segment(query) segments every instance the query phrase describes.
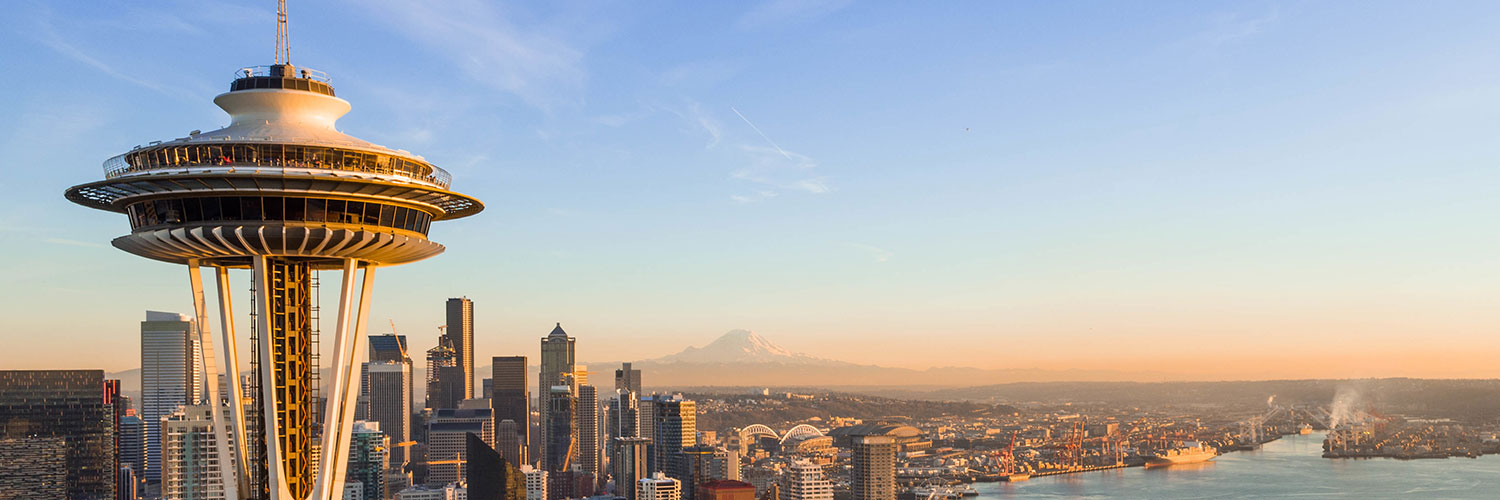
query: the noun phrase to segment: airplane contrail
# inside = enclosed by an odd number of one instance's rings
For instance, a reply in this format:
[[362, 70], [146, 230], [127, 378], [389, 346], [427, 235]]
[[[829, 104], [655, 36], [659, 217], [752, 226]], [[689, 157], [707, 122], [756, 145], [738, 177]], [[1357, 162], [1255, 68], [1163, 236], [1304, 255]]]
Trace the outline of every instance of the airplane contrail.
[[788, 153], [781, 148], [754, 124], [735, 108], [731, 105], [731, 110], [733, 111], [754, 130], [781, 153], [785, 157], [789, 160], [792, 159]]

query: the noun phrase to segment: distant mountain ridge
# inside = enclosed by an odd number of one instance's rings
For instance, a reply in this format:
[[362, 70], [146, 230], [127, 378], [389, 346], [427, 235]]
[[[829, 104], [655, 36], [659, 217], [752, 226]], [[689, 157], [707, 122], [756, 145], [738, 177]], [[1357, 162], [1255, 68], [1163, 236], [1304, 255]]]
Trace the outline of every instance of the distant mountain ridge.
[[814, 357], [806, 354], [792, 352], [748, 330], [736, 329], [724, 334], [712, 342], [702, 347], [690, 346], [675, 354], [643, 361], [640, 363], [682, 363], [705, 364], [732, 363], [757, 363], [808, 365], [852, 365], [850, 363]]
[[[822, 358], [790, 351], [749, 330], [734, 329], [701, 347], [688, 347], [675, 354], [633, 362], [634, 367], [642, 369], [644, 385], [656, 388], [722, 386], [904, 386], [954, 387], [1020, 382], [1065, 381], [1114, 381], [1118, 380], [1163, 381], [1176, 377], [1158, 372], [1127, 372], [1108, 370], [985, 369], [965, 367], [935, 367], [922, 370], [886, 367]], [[616, 369], [618, 361], [584, 363], [601, 376]], [[596, 380], [613, 379], [607, 375]]]

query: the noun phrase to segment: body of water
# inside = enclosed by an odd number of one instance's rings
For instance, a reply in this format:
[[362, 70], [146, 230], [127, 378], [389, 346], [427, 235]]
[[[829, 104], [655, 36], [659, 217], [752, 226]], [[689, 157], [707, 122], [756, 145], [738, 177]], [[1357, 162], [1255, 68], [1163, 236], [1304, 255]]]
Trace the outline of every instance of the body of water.
[[1333, 460], [1321, 458], [1323, 432], [1306, 435], [1289, 436], [1265, 445], [1258, 451], [1229, 453], [1207, 463], [1148, 469], [1138, 467], [1036, 478], [1020, 483], [976, 483], [980, 500], [1007, 499], [1096, 498], [1240, 499], [1245, 498], [1356, 498], [1374, 499], [1395, 498], [1431, 499], [1446, 498], [1500, 498], [1500, 456], [1403, 461], [1391, 459], [1351, 459]]

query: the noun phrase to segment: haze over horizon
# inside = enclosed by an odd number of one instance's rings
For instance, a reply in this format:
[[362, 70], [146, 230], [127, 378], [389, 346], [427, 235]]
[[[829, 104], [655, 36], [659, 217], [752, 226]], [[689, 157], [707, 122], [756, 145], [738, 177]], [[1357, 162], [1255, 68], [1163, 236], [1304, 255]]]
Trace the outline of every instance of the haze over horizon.
[[[970, 4], [962, 8], [825, 1], [711, 5], [600, 3], [501, 4], [467, 1], [437, 4], [385, 1], [294, 4], [290, 29], [295, 63], [328, 72], [353, 111], [338, 123], [344, 131], [426, 156], [488, 206], [484, 214], [433, 228], [449, 251], [428, 261], [380, 270], [368, 332], [397, 330], [420, 352], [434, 343], [447, 296], [475, 299], [476, 357], [537, 353], [537, 342], [558, 320], [577, 339], [579, 360], [653, 359], [707, 343], [731, 328], [749, 328], [793, 352], [854, 363], [916, 369], [940, 366], [1180, 372], [1197, 379], [1500, 377], [1499, 233], [1488, 230], [1500, 208], [1500, 154], [1492, 137], [1500, 113], [1499, 4], [1440, 10], [1407, 3], [1318, 4]], [[9, 164], [0, 209], [0, 255], [6, 256], [3, 368], [128, 368], [139, 364], [139, 324], [146, 310], [191, 311], [182, 267], [147, 261], [108, 246], [128, 229], [124, 216], [88, 211], [62, 199], [63, 188], [100, 177], [99, 163], [137, 145], [222, 126], [227, 118], [211, 102], [240, 67], [271, 63], [275, 13], [266, 2], [184, 1], [158, 5], [22, 2], [1, 22], [0, 43], [16, 76], [0, 82], [13, 104], [0, 129]]]

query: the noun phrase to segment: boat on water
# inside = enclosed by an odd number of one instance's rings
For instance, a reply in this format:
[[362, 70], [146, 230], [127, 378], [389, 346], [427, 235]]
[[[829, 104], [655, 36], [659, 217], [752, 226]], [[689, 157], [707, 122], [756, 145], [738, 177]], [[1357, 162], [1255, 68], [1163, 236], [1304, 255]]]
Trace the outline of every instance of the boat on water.
[[961, 484], [952, 488], [960, 497], [973, 497], [979, 495], [978, 491], [968, 484]]
[[1146, 462], [1145, 467], [1161, 467], [1175, 465], [1207, 462], [1219, 456], [1217, 450], [1213, 447], [1194, 442], [1190, 442], [1181, 447], [1159, 451], [1142, 455]]
[[957, 500], [961, 499], [963, 495], [958, 491], [951, 487], [938, 485], [924, 485], [922, 486], [915, 486], [907, 490], [912, 493], [917, 500]]
[[1030, 480], [1031, 475], [1028, 473], [1014, 473], [1012, 474], [1003, 474], [999, 476], [999, 480], [1007, 482], [1017, 482]]
[[1303, 424], [1299, 429], [1299, 435], [1306, 435], [1310, 434], [1314, 431], [1313, 427], [1309, 424]]

